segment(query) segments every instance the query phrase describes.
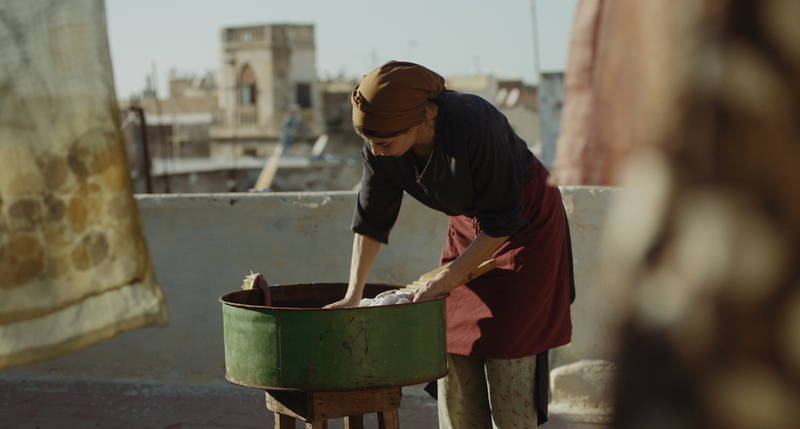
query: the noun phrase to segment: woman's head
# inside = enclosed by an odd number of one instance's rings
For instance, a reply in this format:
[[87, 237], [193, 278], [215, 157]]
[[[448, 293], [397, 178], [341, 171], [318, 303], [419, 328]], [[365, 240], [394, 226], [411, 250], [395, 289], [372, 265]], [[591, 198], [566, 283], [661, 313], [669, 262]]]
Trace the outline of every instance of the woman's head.
[[422, 66], [407, 62], [390, 61], [373, 70], [364, 76], [359, 84], [354, 90], [351, 97], [353, 125], [363, 136], [371, 138], [390, 138], [405, 134], [413, 128], [423, 123], [427, 117], [426, 106], [444, 90], [444, 79], [436, 73]]
[[390, 133], [382, 133], [378, 131], [356, 127], [356, 132], [369, 144], [369, 148], [372, 153], [377, 156], [401, 156], [414, 146], [418, 144], [427, 144], [432, 139], [435, 126], [435, 119], [438, 113], [438, 105], [432, 102], [426, 102], [424, 108], [424, 118], [422, 122], [410, 128]]

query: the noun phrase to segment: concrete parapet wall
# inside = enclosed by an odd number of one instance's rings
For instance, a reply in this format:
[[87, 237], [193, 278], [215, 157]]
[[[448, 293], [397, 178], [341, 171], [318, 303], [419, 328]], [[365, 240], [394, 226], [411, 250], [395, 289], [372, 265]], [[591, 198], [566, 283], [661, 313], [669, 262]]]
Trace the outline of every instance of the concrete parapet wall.
[[552, 357], [554, 367], [584, 359], [599, 359], [608, 360], [613, 358], [615, 346], [614, 332], [619, 303], [611, 300], [606, 286], [602, 238], [607, 211], [611, 200], [617, 191], [609, 187], [584, 187], [570, 186], [561, 188], [563, 201], [569, 219], [573, 248], [573, 257], [576, 287], [576, 300], [572, 307], [573, 331], [572, 342], [568, 345], [557, 349]]
[[[214, 383], [223, 381], [224, 364], [219, 296], [238, 289], [243, 277], [252, 270], [264, 273], [271, 284], [322, 282], [347, 282], [352, 240], [350, 224], [356, 194], [352, 192], [315, 193], [143, 195], [137, 196], [149, 247], [159, 281], [167, 295], [171, 322], [166, 328], [149, 328], [127, 333], [63, 358], [4, 371], [0, 376], [65, 378], [69, 379], [153, 381], [167, 383]], [[598, 244], [608, 202], [614, 191], [608, 188], [566, 187], [562, 190], [572, 229], [578, 292], [578, 300], [573, 308], [574, 343], [554, 353], [554, 367], [584, 359], [608, 359], [610, 355], [608, 314], [614, 311], [612, 303], [605, 302], [599, 261]], [[446, 230], [448, 218], [425, 207], [406, 196], [397, 224], [390, 237], [390, 245], [381, 251], [370, 278], [370, 282], [405, 283], [436, 266]]]

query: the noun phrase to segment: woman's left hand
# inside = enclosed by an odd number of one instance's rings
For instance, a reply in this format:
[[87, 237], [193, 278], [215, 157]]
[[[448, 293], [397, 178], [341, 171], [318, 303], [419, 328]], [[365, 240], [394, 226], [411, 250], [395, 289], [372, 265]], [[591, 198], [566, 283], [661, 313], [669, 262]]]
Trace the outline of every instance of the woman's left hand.
[[447, 294], [454, 288], [458, 286], [453, 279], [453, 275], [449, 270], [445, 270], [439, 273], [416, 291], [413, 297], [413, 302], [439, 297]]

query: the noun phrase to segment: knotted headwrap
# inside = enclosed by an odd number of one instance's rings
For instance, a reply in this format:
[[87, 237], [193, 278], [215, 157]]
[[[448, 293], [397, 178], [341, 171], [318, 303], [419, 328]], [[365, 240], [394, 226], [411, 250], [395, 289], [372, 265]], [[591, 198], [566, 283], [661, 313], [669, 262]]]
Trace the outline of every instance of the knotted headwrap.
[[360, 83], [353, 92], [351, 97], [353, 126], [382, 134], [390, 134], [416, 126], [424, 121], [426, 113], [426, 103], [439, 95], [444, 89], [444, 79], [438, 74], [420, 65], [407, 62], [390, 61], [364, 75]]

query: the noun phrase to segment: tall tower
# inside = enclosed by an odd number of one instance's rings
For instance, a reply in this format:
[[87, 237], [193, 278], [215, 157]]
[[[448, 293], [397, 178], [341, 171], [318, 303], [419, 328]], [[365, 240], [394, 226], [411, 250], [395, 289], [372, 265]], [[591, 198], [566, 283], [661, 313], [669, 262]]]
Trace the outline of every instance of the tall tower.
[[282, 136], [283, 126], [289, 115], [293, 115], [301, 121], [296, 133], [297, 138], [310, 138], [322, 133], [322, 119], [321, 98], [318, 88], [315, 55], [314, 25], [272, 24], [265, 25], [223, 28], [220, 33], [221, 48], [218, 91], [219, 107], [211, 133], [212, 139], [219, 143], [226, 142], [274, 143]]

